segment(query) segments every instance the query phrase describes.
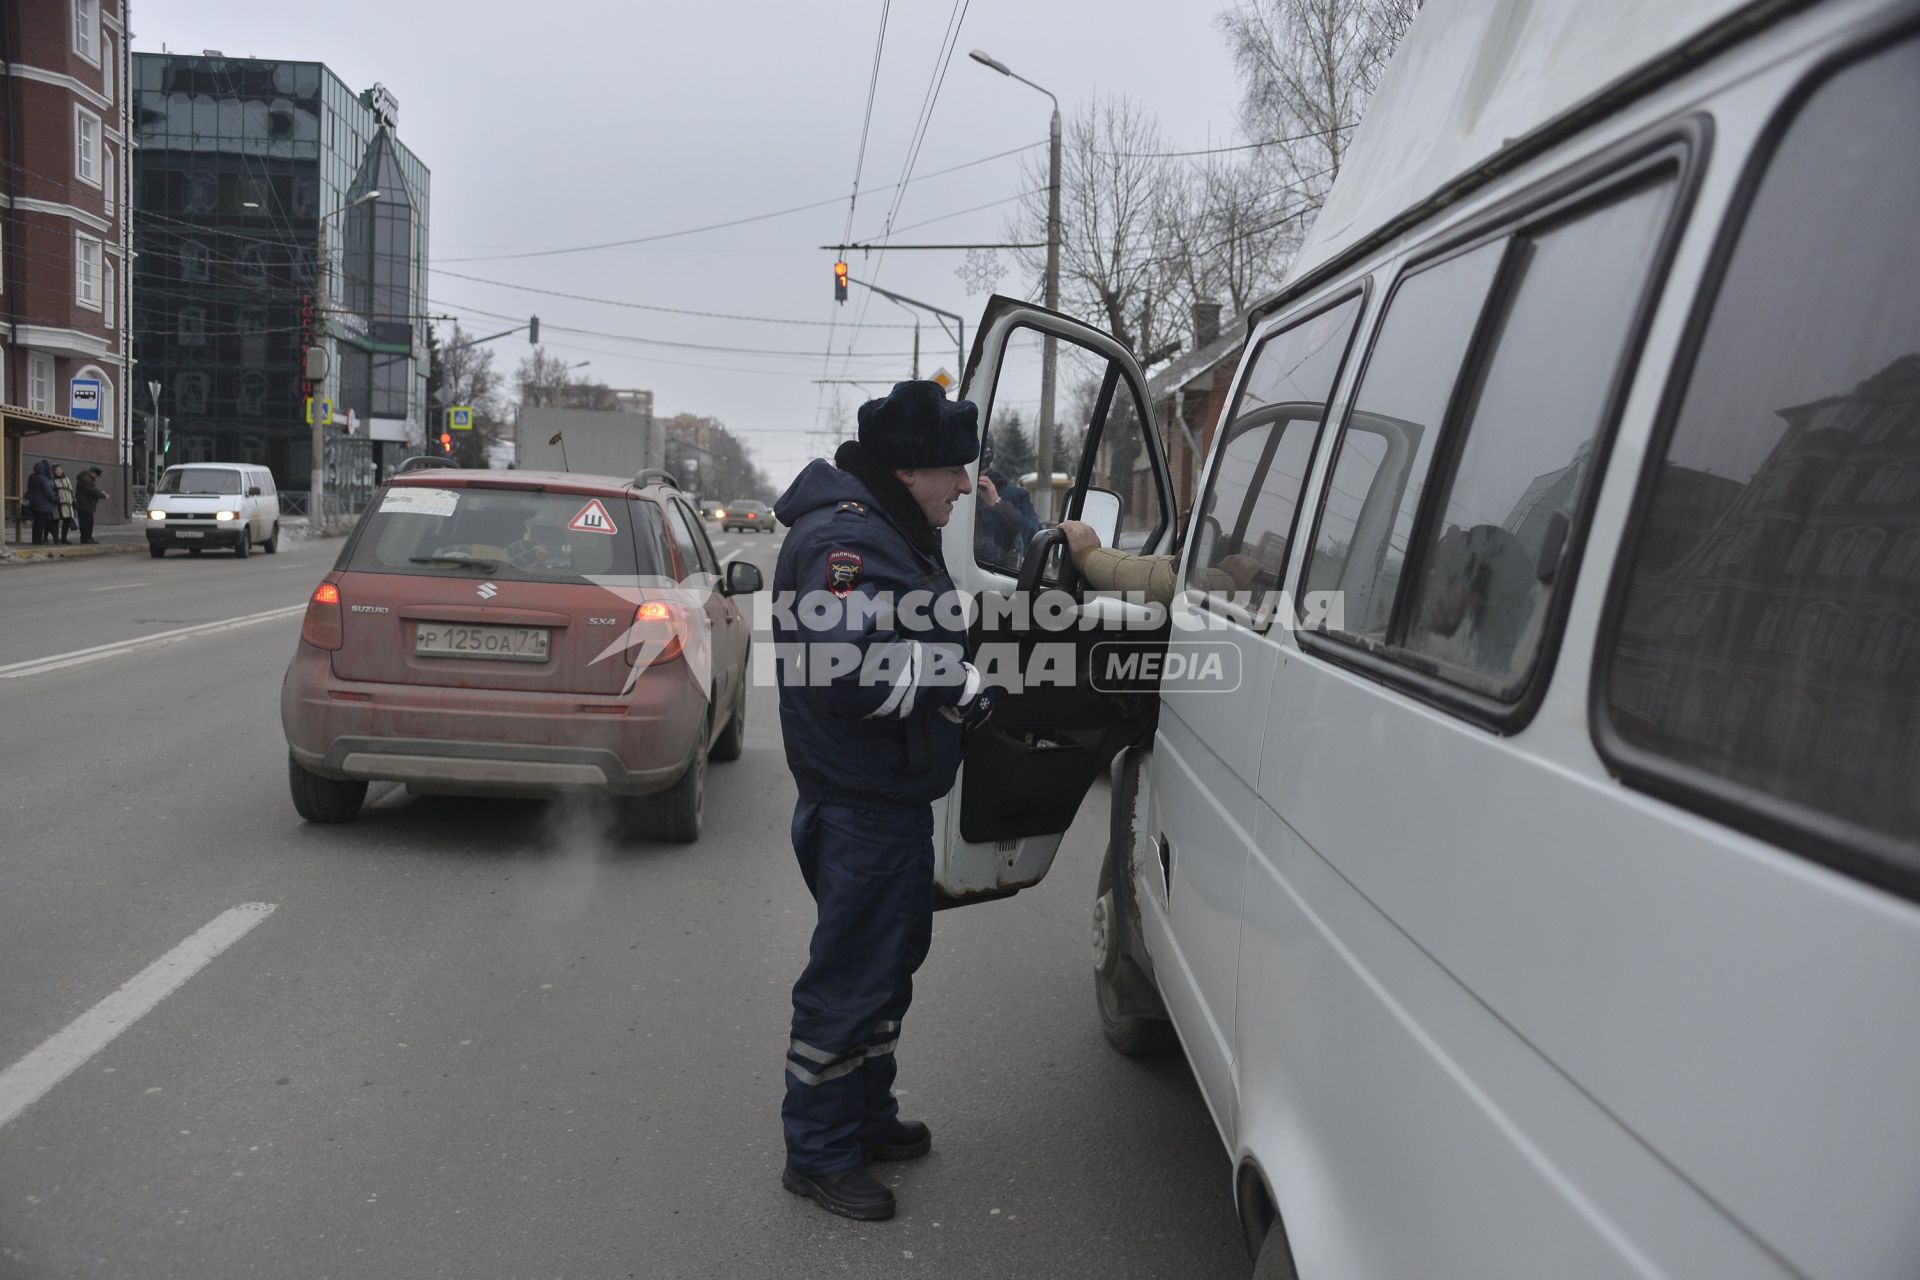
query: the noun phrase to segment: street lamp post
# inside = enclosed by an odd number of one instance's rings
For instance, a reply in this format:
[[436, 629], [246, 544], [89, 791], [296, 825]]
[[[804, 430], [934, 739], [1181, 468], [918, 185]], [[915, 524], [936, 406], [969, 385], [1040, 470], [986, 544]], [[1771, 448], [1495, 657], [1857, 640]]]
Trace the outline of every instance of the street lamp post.
[[[1049, 136], [1049, 179], [1047, 247], [1044, 302], [1048, 310], [1058, 310], [1061, 222], [1060, 215], [1062, 128], [1058, 100], [1050, 91], [1021, 76], [979, 48], [969, 52], [972, 59], [1046, 95], [1053, 104]], [[1057, 339], [1049, 334], [1044, 337], [1040, 418], [1036, 447], [1039, 478], [1035, 495], [1037, 514], [1043, 523], [1052, 520], [1053, 485], [1052, 481]]]
[[[310, 530], [317, 533], [325, 526], [324, 507], [325, 480], [324, 476], [326, 431], [331, 423], [318, 419], [312, 424], [308, 521]], [[326, 242], [328, 221], [358, 206], [380, 197], [381, 193], [377, 188], [345, 203], [331, 213], [322, 216], [318, 222], [321, 271], [321, 294], [323, 301], [330, 302], [331, 257]]]

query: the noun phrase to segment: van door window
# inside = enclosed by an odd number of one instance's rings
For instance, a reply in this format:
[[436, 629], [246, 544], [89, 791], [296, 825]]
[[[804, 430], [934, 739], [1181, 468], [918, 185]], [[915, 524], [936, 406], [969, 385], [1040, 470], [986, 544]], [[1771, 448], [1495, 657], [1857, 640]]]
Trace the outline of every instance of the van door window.
[[1766, 165], [1706, 319], [1659, 465], [1646, 484], [1604, 651], [1605, 748], [1632, 780], [1780, 838], [1811, 855], [1913, 896], [1920, 896], [1920, 485], [1920, 371], [1920, 150], [1912, 142], [1920, 99], [1920, 40], [1909, 40], [1840, 69], [1803, 103]]
[[1542, 643], [1551, 597], [1563, 586], [1561, 569], [1590, 479], [1594, 446], [1659, 239], [1673, 186], [1669, 180], [1558, 224], [1521, 233], [1516, 276], [1491, 335], [1492, 353], [1465, 421], [1455, 464], [1416, 552], [1422, 559], [1406, 611], [1405, 654], [1444, 678], [1503, 700], [1513, 700], [1526, 685]]
[[1254, 615], [1262, 611], [1283, 580], [1295, 512], [1312, 460], [1317, 432], [1355, 326], [1361, 299], [1357, 294], [1262, 340], [1253, 357], [1216, 450], [1217, 456], [1195, 528], [1195, 546], [1187, 562], [1187, 587], [1216, 602], [1231, 599]]
[[1495, 241], [1445, 260], [1404, 280], [1392, 295], [1360, 385], [1327, 493], [1306, 580], [1306, 590], [1338, 592], [1339, 606], [1326, 617], [1327, 626], [1363, 640], [1384, 641], [1412, 527], [1446, 409], [1507, 242]]
[[1010, 333], [996, 377], [984, 430], [979, 473], [986, 478], [975, 503], [975, 563], [1017, 576], [1033, 534], [1076, 510], [1078, 492], [1085, 487], [1110, 490], [1118, 497], [1120, 511], [1114, 545], [1131, 552], [1149, 550], [1148, 541], [1166, 520], [1145, 434], [1146, 415], [1129, 388], [1120, 364], [1068, 340], [1056, 339], [1055, 411], [1050, 480], [1040, 477], [1037, 445], [1046, 334], [1023, 326]]

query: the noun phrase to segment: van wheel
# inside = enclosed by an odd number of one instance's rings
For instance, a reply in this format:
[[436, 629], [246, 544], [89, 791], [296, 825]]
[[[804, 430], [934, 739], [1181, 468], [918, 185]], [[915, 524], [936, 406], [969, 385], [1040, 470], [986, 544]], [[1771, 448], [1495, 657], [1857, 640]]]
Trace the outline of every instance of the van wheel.
[[1177, 1036], [1170, 1021], [1139, 1010], [1142, 1004], [1159, 1005], [1150, 981], [1126, 952], [1126, 933], [1113, 875], [1113, 854], [1103, 861], [1093, 915], [1094, 996], [1102, 1030], [1109, 1043], [1122, 1054], [1131, 1057], [1163, 1056], [1177, 1047]]
[[1298, 1280], [1298, 1273], [1291, 1255], [1286, 1235], [1277, 1218], [1269, 1227], [1254, 1266], [1251, 1280]]
[[149, 553], [151, 558], [160, 559], [164, 557], [166, 549], [161, 545], [149, 544]]
[[235, 547], [234, 551], [237, 558], [247, 558], [251, 552], [252, 544], [250, 527], [242, 526], [240, 538]]
[[746, 673], [743, 668], [739, 689], [727, 727], [714, 742], [711, 752], [711, 758], [718, 761], [729, 762], [739, 759], [743, 753], [744, 743], [746, 704]]
[[269, 537], [261, 545], [262, 551], [269, 555], [277, 553], [280, 528], [277, 521], [273, 526]]
[[711, 718], [702, 721], [701, 741], [697, 744], [688, 767], [672, 789], [653, 798], [649, 806], [652, 831], [657, 838], [672, 843], [691, 843], [697, 841], [701, 832]]
[[327, 778], [307, 770], [289, 755], [288, 766], [290, 790], [294, 806], [302, 820], [319, 823], [344, 823], [356, 817], [362, 806], [369, 785], [365, 780], [340, 780]]

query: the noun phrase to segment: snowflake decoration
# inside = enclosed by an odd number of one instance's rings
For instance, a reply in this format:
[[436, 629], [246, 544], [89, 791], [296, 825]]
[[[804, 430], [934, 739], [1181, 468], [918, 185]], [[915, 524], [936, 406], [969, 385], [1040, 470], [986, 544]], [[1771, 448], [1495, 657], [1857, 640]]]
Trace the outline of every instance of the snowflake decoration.
[[997, 253], [990, 249], [970, 249], [967, 254], [966, 261], [954, 272], [965, 284], [968, 296], [981, 291], [993, 291], [1005, 269], [999, 261]]

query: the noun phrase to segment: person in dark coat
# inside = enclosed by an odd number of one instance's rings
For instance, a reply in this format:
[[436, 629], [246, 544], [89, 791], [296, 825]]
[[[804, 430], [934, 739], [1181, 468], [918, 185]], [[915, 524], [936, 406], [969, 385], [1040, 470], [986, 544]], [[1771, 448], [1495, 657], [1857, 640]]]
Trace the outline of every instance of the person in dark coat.
[[950, 791], [960, 762], [963, 730], [985, 719], [991, 701], [968, 658], [964, 607], [943, 561], [940, 534], [957, 499], [972, 489], [966, 469], [977, 453], [977, 410], [968, 402], [949, 403], [935, 381], [909, 381], [859, 410], [859, 439], [841, 446], [833, 463], [814, 459], [775, 505], [775, 516], [789, 528], [773, 577], [782, 734], [798, 797], [790, 831], [801, 873], [819, 909], [808, 962], [795, 987], [782, 1112], [787, 1157], [782, 1185], [836, 1214], [865, 1220], [893, 1217], [894, 1195], [865, 1170], [868, 1162], [914, 1159], [931, 1149], [929, 1126], [899, 1117], [894, 1050], [912, 997], [912, 977], [929, 950], [932, 928], [933, 800]]
[[58, 496], [54, 483], [52, 465], [44, 459], [32, 467], [26, 491], [26, 500], [32, 520], [32, 544], [41, 545], [53, 541], [53, 532], [58, 510]]
[[100, 503], [108, 496], [99, 483], [99, 477], [103, 474], [100, 468], [94, 467], [83, 471], [78, 478], [74, 498], [74, 505], [82, 544], [93, 544], [97, 541], [93, 536], [95, 514]]
[[977, 561], [1018, 571], [1021, 566], [1028, 544], [1041, 526], [1031, 495], [1011, 477], [995, 466], [990, 432], [983, 437], [977, 486], [980, 495], [975, 510], [975, 552]]
[[67, 476], [63, 466], [55, 464], [51, 472], [56, 493], [56, 518], [57, 542], [61, 545], [67, 545], [75, 524], [75, 487], [72, 479]]

